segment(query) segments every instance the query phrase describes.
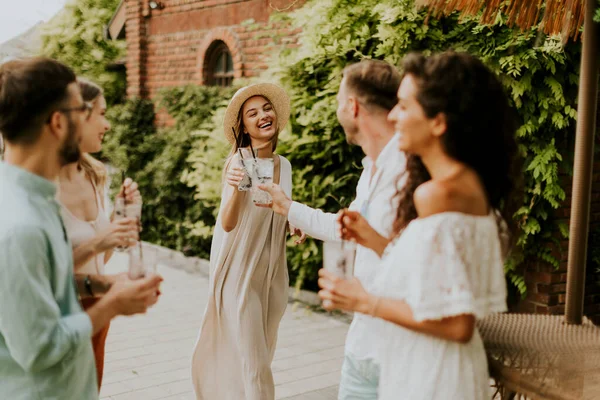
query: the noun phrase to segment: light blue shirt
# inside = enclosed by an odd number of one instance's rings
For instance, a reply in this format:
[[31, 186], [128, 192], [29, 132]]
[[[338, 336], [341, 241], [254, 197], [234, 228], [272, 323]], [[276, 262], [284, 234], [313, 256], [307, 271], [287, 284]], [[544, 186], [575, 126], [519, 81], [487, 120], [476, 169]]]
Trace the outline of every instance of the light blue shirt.
[[0, 399], [21, 400], [79, 400], [98, 399], [95, 365], [91, 342], [92, 328], [91, 321], [79, 304], [74, 284], [72, 250], [60, 216], [60, 205], [55, 201], [56, 186], [51, 182], [17, 167], [0, 162]]

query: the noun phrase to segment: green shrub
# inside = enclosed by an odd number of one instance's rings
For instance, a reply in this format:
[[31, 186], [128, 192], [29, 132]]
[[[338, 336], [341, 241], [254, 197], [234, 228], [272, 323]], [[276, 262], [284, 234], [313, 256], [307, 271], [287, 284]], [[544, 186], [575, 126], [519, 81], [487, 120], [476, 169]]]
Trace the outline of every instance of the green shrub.
[[[162, 135], [168, 138], [168, 143], [159, 159], [149, 166], [150, 170], [160, 170], [160, 164], [164, 165], [163, 177], [157, 176], [157, 184], [162, 182], [163, 188], [172, 198], [160, 199], [170, 205], [178, 204], [183, 214], [174, 216], [171, 223], [175, 228], [180, 242], [175, 248], [182, 250], [187, 254], [208, 258], [213, 231], [202, 234], [208, 230], [201, 228], [202, 223], [209, 227], [214, 226], [218, 204], [218, 197], [215, 192], [216, 183], [220, 176], [223, 161], [226, 155], [220, 148], [211, 146], [215, 139], [223, 138], [222, 133], [211, 128], [209, 136], [205, 136], [206, 127], [213, 126], [215, 111], [233, 95], [233, 88], [204, 87], [189, 85], [182, 88], [176, 88], [163, 91], [161, 104], [176, 121], [175, 127], [163, 130]], [[206, 170], [202, 185], [195, 187], [188, 184], [189, 168], [189, 160], [202, 159], [203, 167], [194, 169], [196, 174]], [[219, 167], [211, 170], [211, 166]]]
[[76, 73], [91, 79], [103, 87], [108, 104], [115, 104], [124, 101], [126, 85], [125, 68], [115, 69], [109, 67], [124, 57], [126, 45], [124, 41], [114, 41], [106, 40], [104, 36], [104, 28], [113, 14], [120, 0], [77, 0], [68, 2], [60, 12], [45, 25], [42, 37], [42, 46], [41, 53], [60, 61], [73, 68]]
[[[206, 140], [194, 131], [210, 122], [215, 108], [221, 99], [231, 97], [231, 89], [191, 86], [166, 90], [162, 92], [160, 104], [175, 120], [175, 126], [157, 130], [154, 125], [155, 114], [153, 102], [146, 100], [135, 99], [108, 109], [108, 116], [112, 124], [112, 131], [107, 135], [103, 153], [105, 159], [113, 166], [138, 182], [144, 199], [142, 239], [161, 245], [182, 251], [186, 254], [209, 257], [211, 235], [202, 236], [196, 221], [203, 221], [209, 225], [214, 225], [215, 200], [209, 197], [207, 201], [195, 193], [195, 188], [188, 186], [182, 179], [188, 175], [188, 156], [194, 148], [204, 148]], [[113, 191], [117, 189], [121, 179], [118, 175], [114, 181]]]
[[[302, 28], [299, 47], [284, 50], [274, 59], [264, 77], [279, 79], [289, 92], [292, 100], [292, 114], [288, 131], [283, 134], [278, 152], [290, 160], [293, 168], [294, 198], [311, 206], [334, 212], [348, 205], [355, 194], [355, 187], [360, 171], [361, 150], [346, 144], [335, 114], [337, 92], [343, 67], [362, 58], [378, 58], [397, 64], [410, 51], [435, 52], [451, 48], [478, 56], [500, 75], [505, 87], [523, 122], [518, 134], [520, 149], [525, 159], [526, 194], [523, 206], [515, 216], [522, 229], [516, 254], [506, 265], [507, 275], [521, 293], [525, 292], [524, 278], [517, 266], [528, 258], [559, 265], [549, 244], [559, 245], [558, 241], [568, 233], [565, 225], [557, 223], [552, 214], [565, 198], [560, 176], [570, 172], [570, 142], [574, 128], [580, 45], [576, 43], [561, 47], [560, 38], [544, 37], [534, 30], [524, 33], [508, 28], [501, 17], [492, 25], [479, 25], [476, 18], [463, 18], [460, 22], [456, 16], [426, 21], [426, 11], [415, 10], [412, 1], [384, 0], [314, 0], [291, 15], [277, 15], [277, 19]], [[113, 134], [115, 143], [106, 153], [139, 176], [153, 223], [145, 220], [151, 231], [143, 233], [150, 240], [180, 249], [192, 249], [192, 253], [207, 256], [220, 198], [222, 167], [229, 148], [222, 134], [223, 111], [234, 89], [187, 87], [164, 92], [162, 104], [177, 122], [174, 127], [142, 135], [130, 125], [137, 137], [135, 149], [128, 147], [128, 157], [135, 153], [133, 161], [124, 162], [118, 134]], [[292, 276], [298, 283], [314, 289], [321, 258], [321, 244], [310, 239], [305, 245], [289, 248], [288, 258]], [[135, 124], [134, 117], [125, 117], [114, 111], [127, 124]]]
[[[508, 28], [500, 17], [492, 26], [479, 25], [478, 18], [463, 18], [460, 22], [456, 16], [439, 19], [431, 18], [426, 25], [427, 12], [415, 10], [412, 1], [384, 0], [366, 0], [359, 2], [344, 0], [320, 0], [311, 2], [288, 17], [292, 25], [302, 28], [299, 47], [282, 52], [273, 69], [290, 92], [292, 99], [291, 137], [281, 148], [294, 167], [294, 195], [299, 201], [333, 212], [348, 204], [354, 195], [354, 185], [358, 176], [361, 154], [357, 149], [349, 150], [335, 116], [335, 95], [338, 89], [341, 70], [349, 63], [365, 58], [384, 59], [397, 65], [405, 54], [411, 51], [435, 52], [450, 49], [466, 51], [479, 57], [500, 75], [505, 87], [523, 122], [518, 134], [520, 149], [525, 158], [526, 199], [516, 216], [522, 229], [515, 256], [507, 265], [507, 274], [522, 294], [526, 291], [523, 276], [516, 268], [524, 259], [537, 258], [558, 266], [558, 261], [551, 253], [551, 242], [558, 244], [561, 234], [566, 238], [566, 226], [556, 223], [552, 215], [566, 197], [561, 185], [560, 173], [569, 170], [568, 162], [570, 158], [568, 141], [574, 130], [580, 45], [576, 43], [563, 48], [559, 38], [542, 37], [534, 30], [524, 33]], [[319, 246], [311, 241], [303, 247], [289, 250], [292, 268], [300, 268], [299, 276], [313, 283], [321, 261]]]
[[183, 181], [195, 189], [194, 198], [198, 206], [204, 210], [206, 218], [200, 218], [190, 221], [191, 233], [207, 243], [212, 240], [212, 236], [221, 198], [222, 176], [224, 164], [231, 147], [223, 135], [222, 126], [227, 97], [215, 111], [214, 115], [197, 129], [193, 134], [196, 139], [196, 145], [189, 157], [190, 169], [183, 177]]

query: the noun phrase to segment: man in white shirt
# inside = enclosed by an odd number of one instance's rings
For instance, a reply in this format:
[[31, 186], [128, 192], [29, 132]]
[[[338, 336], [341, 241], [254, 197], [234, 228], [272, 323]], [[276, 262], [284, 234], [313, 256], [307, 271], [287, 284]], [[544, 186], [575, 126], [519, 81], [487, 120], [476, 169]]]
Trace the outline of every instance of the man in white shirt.
[[[337, 117], [345, 132], [348, 143], [361, 146], [366, 156], [362, 161], [364, 168], [358, 183], [356, 197], [349, 208], [360, 212], [379, 233], [387, 237], [391, 237], [396, 216], [398, 183], [405, 169], [405, 156], [398, 148], [398, 139], [393, 126], [387, 119], [387, 115], [397, 102], [396, 94], [401, 80], [398, 71], [385, 61], [365, 60], [345, 68], [337, 97], [338, 102]], [[377, 399], [377, 389], [379, 378], [376, 349], [378, 326], [380, 322], [367, 315], [355, 314], [346, 340], [345, 357], [339, 391], [339, 400]], [[339, 241], [336, 226], [337, 214], [327, 213], [290, 200], [276, 184], [266, 189], [273, 198], [272, 208], [275, 212], [288, 217], [290, 224], [317, 239], [327, 241]], [[371, 250], [358, 245], [354, 273], [368, 292], [372, 285], [381, 259]]]

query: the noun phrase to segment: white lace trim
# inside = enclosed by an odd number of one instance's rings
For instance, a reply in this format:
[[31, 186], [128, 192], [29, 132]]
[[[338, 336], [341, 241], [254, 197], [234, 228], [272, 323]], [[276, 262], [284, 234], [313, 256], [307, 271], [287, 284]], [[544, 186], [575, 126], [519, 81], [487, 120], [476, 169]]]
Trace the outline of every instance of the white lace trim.
[[416, 321], [435, 320], [462, 314], [472, 314], [481, 319], [491, 313], [506, 311], [506, 284], [504, 278], [501, 246], [496, 222], [493, 216], [485, 217], [472, 216], [458, 213], [443, 213], [412, 222], [403, 233], [398, 242], [386, 249], [389, 259], [387, 264], [389, 268], [382, 278], [381, 284], [387, 294], [397, 298], [402, 297], [411, 307]]

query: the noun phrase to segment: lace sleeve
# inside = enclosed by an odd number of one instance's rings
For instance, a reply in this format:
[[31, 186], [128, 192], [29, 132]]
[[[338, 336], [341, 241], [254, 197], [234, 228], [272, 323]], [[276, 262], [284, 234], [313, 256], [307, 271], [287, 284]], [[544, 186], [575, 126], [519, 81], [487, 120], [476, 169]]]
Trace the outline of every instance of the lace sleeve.
[[410, 274], [410, 286], [406, 300], [412, 309], [415, 321], [434, 320], [465, 314], [473, 314], [479, 319], [491, 312], [506, 311], [506, 286], [504, 278], [500, 243], [495, 226], [488, 224], [481, 226], [458, 220], [446, 219], [423, 230], [415, 259], [414, 272]]

